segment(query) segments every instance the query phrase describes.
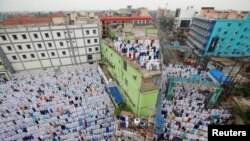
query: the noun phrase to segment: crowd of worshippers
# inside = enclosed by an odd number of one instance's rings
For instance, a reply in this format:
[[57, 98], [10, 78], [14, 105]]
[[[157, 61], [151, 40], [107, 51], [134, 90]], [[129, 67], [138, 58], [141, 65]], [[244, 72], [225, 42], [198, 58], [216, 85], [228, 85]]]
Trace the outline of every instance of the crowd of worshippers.
[[148, 70], [159, 70], [160, 68], [160, 63], [159, 58], [160, 60], [160, 52], [159, 41], [157, 40], [148, 40], [150, 39], [141, 40], [135, 39], [137, 40], [130, 40], [126, 41], [119, 37], [115, 42], [114, 45], [116, 49], [120, 54], [125, 55], [128, 59], [136, 62], [140, 64], [141, 68], [145, 68]]
[[203, 68], [200, 66], [197, 67], [187, 66], [173, 64], [169, 64], [168, 66], [164, 68], [163, 73], [164, 73], [163, 75], [167, 77], [177, 77], [188, 78], [188, 80], [191, 76], [198, 75], [200, 76], [201, 80], [205, 80], [209, 77], [206, 71], [203, 71]]
[[9, 79], [7, 78], [5, 74], [0, 74], [0, 84], [6, 83]]
[[101, 81], [101, 77], [97, 71], [97, 65], [84, 64], [86, 65], [68, 67], [68, 68], [57, 73], [51, 72], [45, 72], [33, 74], [21, 75], [14, 75], [12, 80], [0, 85], [0, 90], [2, 93], [0, 101], [0, 140], [50, 140], [54, 141], [65, 140], [76, 140], [80, 141], [87, 140], [108, 140], [114, 135], [115, 127], [114, 106], [105, 90], [105, 86]]
[[[172, 93], [173, 97], [168, 100], [164, 92], [162, 99], [162, 107], [161, 116], [165, 118], [164, 132], [163, 137], [169, 140], [173, 140], [175, 137], [187, 139], [187, 140], [206, 141], [208, 136], [207, 133], [209, 123], [210, 124], [228, 124], [232, 123], [233, 117], [230, 110], [221, 108], [217, 109], [211, 109], [207, 108], [205, 104], [207, 99], [203, 94], [199, 93], [200, 85], [197, 85], [189, 83], [178, 82], [175, 87], [174, 87], [168, 92]], [[181, 68], [175, 65], [171, 65], [167, 67], [163, 70], [168, 73], [163, 73], [164, 78], [171, 77], [178, 77], [180, 76], [170, 73], [174, 70], [178, 69], [177, 70], [182, 72], [186, 72], [186, 74], [181, 74], [181, 77], [189, 77], [193, 74], [198, 74], [196, 69], [189, 67], [190, 66]], [[162, 82], [164, 87], [164, 85], [166, 82]], [[166, 81], [166, 79], [162, 80]]]

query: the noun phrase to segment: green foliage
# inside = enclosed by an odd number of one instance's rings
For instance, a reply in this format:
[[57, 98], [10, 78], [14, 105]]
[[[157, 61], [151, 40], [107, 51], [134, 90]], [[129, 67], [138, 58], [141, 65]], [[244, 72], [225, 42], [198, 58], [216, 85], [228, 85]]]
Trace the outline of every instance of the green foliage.
[[126, 111], [131, 112], [131, 110], [126, 103], [122, 104], [118, 104], [118, 105], [115, 110], [115, 114], [118, 115], [122, 114], [121, 113], [121, 111]]
[[173, 18], [169, 18], [164, 17], [160, 18], [160, 19], [159, 23], [162, 28], [170, 30], [173, 28], [174, 23], [174, 19]]
[[236, 112], [241, 118], [243, 120], [245, 124], [249, 125], [250, 123], [250, 110], [245, 110], [247, 109], [241, 106], [236, 106], [235, 109]]
[[235, 88], [235, 90], [234, 95], [238, 96], [249, 97], [250, 95], [250, 83], [246, 83], [241, 86], [237, 88]]

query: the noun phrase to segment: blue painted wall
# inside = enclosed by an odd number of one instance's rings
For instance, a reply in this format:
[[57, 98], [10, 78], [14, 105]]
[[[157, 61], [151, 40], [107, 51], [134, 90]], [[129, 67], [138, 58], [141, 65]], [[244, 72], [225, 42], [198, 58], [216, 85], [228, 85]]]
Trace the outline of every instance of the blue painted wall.
[[[250, 14], [249, 12], [247, 19], [235, 19], [229, 20], [231, 19], [216, 19], [215, 24], [211, 34], [208, 40], [208, 42], [205, 48], [205, 56], [211, 56], [232, 57], [250, 57]], [[219, 39], [215, 48], [213, 52], [208, 52], [211, 42], [214, 37], [218, 37]]]

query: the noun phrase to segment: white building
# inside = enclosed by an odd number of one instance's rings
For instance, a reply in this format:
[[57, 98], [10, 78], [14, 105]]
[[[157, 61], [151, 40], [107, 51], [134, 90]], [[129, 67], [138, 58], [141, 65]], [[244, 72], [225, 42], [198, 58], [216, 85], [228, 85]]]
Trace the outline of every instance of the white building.
[[186, 28], [190, 26], [192, 21], [192, 18], [195, 16], [196, 12], [196, 11], [193, 6], [187, 6], [187, 8], [185, 9], [177, 9], [175, 14], [175, 18], [174, 27], [177, 28], [181, 27]]
[[43, 69], [56, 66], [62, 66], [80, 64], [95, 61], [101, 60], [100, 50], [100, 46], [99, 39], [100, 41], [99, 29], [97, 24], [77, 24], [75, 25], [42, 25], [24, 26], [0, 27], [0, 57], [2, 61], [1, 64], [4, 64], [10, 72], [14, 73], [15, 71], [19, 71], [37, 69]]

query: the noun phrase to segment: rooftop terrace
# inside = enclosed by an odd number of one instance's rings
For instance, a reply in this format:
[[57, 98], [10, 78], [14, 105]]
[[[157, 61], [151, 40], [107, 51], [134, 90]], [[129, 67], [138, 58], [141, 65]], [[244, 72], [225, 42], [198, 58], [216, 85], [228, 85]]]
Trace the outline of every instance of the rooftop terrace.
[[[109, 39], [105, 39], [106, 44], [108, 44], [110, 48], [111, 48], [118, 54], [127, 62], [140, 72], [142, 74], [143, 78], [149, 78], [153, 76], [160, 75], [161, 75], [161, 67], [160, 63], [159, 54], [154, 57], [153, 56], [153, 51], [152, 49], [151, 56], [152, 57], [149, 57], [151, 55], [146, 55], [146, 52], [142, 51], [144, 50], [141, 50], [137, 52], [136, 53], [130, 50], [129, 52], [128, 49], [126, 53], [122, 51], [122, 49], [117, 50], [119, 49], [114, 45], [118, 42], [113, 42]], [[147, 44], [142, 42], [144, 41], [142, 40], [138, 40], [137, 39], [138, 43], [134, 43], [137, 41], [131, 41], [129, 45], [135, 44], [133, 45], [135, 46], [141, 44]], [[159, 50], [159, 40], [155, 40], [155, 43], [158, 47]], [[144, 46], [142, 47], [147, 47], [145, 46]], [[149, 61], [149, 58], [151, 59]], [[131, 48], [133, 47], [132, 45]], [[147, 41], [149, 41], [148, 39]], [[128, 48], [130, 48], [129, 46]], [[141, 56], [140, 54], [141, 52]], [[146, 40], [145, 41], [146, 43]]]

